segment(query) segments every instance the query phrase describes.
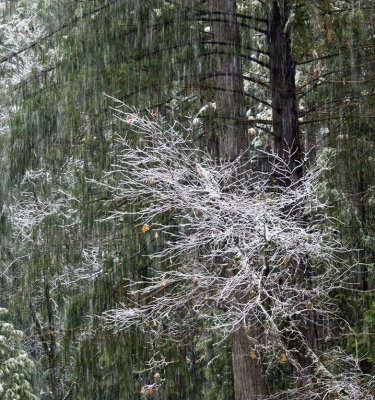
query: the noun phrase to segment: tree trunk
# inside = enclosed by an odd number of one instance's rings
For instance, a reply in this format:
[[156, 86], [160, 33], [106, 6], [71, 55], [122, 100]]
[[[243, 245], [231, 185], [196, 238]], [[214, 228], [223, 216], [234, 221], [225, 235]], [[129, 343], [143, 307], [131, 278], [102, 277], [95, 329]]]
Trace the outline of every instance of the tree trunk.
[[216, 146], [215, 153], [219, 158], [229, 160], [238, 157], [242, 151], [246, 150], [248, 146], [248, 141], [245, 122], [246, 109], [245, 111], [243, 84], [241, 56], [239, 56], [240, 40], [240, 35], [237, 23], [236, 12], [236, 0], [209, 0], [210, 10], [212, 14], [211, 31], [214, 55], [213, 60], [215, 64], [213, 84], [215, 94], [216, 112], [216, 116], [217, 124], [215, 128]]
[[[235, 396], [235, 400], [256, 400], [261, 399], [262, 396], [268, 393], [266, 381], [262, 369], [261, 360], [258, 358], [251, 358], [251, 341], [244, 327], [240, 327], [237, 331], [232, 334], [232, 359], [234, 380]], [[252, 331], [254, 331], [254, 327], [252, 327]]]
[[270, 80], [273, 114], [273, 127], [275, 150], [288, 164], [291, 169], [296, 169], [294, 176], [297, 178], [302, 175], [302, 168], [299, 168], [302, 155], [302, 151], [299, 136], [298, 106], [295, 81], [296, 67], [296, 63], [293, 57], [291, 49], [291, 34], [290, 29], [286, 28], [286, 24], [290, 15], [290, 0], [274, 0], [268, 7], [268, 42], [270, 57]]
[[[275, 151], [287, 164], [292, 172], [292, 180], [297, 180], [303, 176], [302, 156], [303, 151], [299, 136], [298, 103], [296, 88], [296, 63], [292, 54], [291, 41], [291, 32], [287, 25], [291, 10], [292, 2], [288, 0], [269, 0], [268, 5], [268, 42], [270, 58], [270, 80], [273, 114], [273, 130]], [[298, 338], [293, 332], [293, 328], [284, 338], [286, 347], [293, 351], [294, 355], [302, 367], [302, 371], [294, 370], [293, 373], [296, 380], [297, 387], [302, 387], [305, 383], [305, 374], [313, 362], [310, 351], [315, 352], [317, 347], [318, 332], [312, 321], [315, 316], [311, 313], [309, 320], [302, 318], [299, 322], [299, 327], [302, 337]], [[296, 280], [295, 284], [301, 288], [309, 288], [312, 284], [312, 271], [309, 265], [295, 262]]]
[[[231, 160], [236, 158], [248, 148], [248, 141], [245, 120], [245, 107], [241, 59], [239, 55], [240, 37], [236, 16], [236, 0], [209, 0], [210, 10], [212, 14], [211, 31], [215, 56], [215, 66], [213, 83], [215, 95], [217, 127], [214, 133], [216, 145], [214, 151], [218, 158], [226, 160]], [[251, 358], [251, 344], [248, 334], [242, 326], [232, 334], [232, 355], [235, 395], [235, 400], [252, 400], [259, 399], [268, 392], [266, 382], [261, 366], [260, 360]]]

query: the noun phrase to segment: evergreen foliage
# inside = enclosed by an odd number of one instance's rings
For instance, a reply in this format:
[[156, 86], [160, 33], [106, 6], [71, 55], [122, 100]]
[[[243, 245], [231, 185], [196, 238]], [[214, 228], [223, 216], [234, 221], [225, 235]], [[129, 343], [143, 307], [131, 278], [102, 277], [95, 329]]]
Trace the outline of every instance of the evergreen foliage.
[[38, 398], [33, 393], [32, 381], [35, 371], [35, 365], [31, 358], [22, 347], [23, 332], [15, 329], [12, 324], [6, 321], [8, 318], [8, 312], [5, 308], [1, 308], [0, 312], [0, 393], [1, 399], [8, 400], [37, 400]]
[[[25, 332], [28, 356], [20, 350], [21, 334], [11, 328], [3, 334], [16, 368], [25, 366], [11, 374], [21, 399], [33, 398], [50, 399], [137, 399], [146, 397], [158, 399], [229, 399], [235, 396], [231, 341], [212, 331], [206, 321], [192, 325], [188, 337], [152, 342], [152, 330], [131, 329], [117, 334], [103, 327], [102, 314], [129, 302], [129, 283], [155, 277], [155, 266], [148, 256], [165, 250], [166, 235], [143, 234], [134, 213], [142, 209], [144, 202], [129, 203], [113, 193], [121, 189], [121, 177], [111, 173], [123, 148], [115, 138], [127, 137], [129, 147], [142, 147], [140, 135], [114, 116], [112, 96], [148, 117], [152, 114], [170, 124], [179, 123], [183, 129], [189, 127], [192, 142], [216, 160], [221, 138], [232, 118], [239, 131], [246, 129], [250, 151], [257, 156], [256, 168], [267, 171], [268, 162], [261, 154], [278, 150], [275, 135], [281, 125], [274, 97], [282, 86], [275, 76], [275, 55], [269, 38], [272, 16], [278, 6], [283, 18], [282, 35], [290, 41], [290, 74], [295, 70], [296, 130], [303, 154], [308, 154], [306, 169], [317, 161], [331, 166], [319, 180], [319, 199], [329, 205], [330, 216], [337, 219], [334, 234], [353, 252], [344, 254], [347, 263], [356, 265], [349, 290], [341, 288], [329, 294], [347, 328], [341, 337], [329, 320], [318, 320], [317, 353], [324, 354], [340, 347], [359, 361], [361, 375], [368, 376], [375, 374], [374, 225], [374, 109], [375, 14], [372, 0], [249, 0], [226, 1], [237, 6], [235, 15], [215, 8], [215, 0], [100, 0], [82, 1], [60, 0], [0, 1], [0, 72], [0, 116], [1, 178], [0, 265], [1, 305], [9, 309], [9, 320]], [[230, 97], [231, 77], [219, 68], [238, 58], [244, 98], [240, 117], [220, 108], [220, 93]], [[268, 368], [268, 386], [274, 395], [290, 387], [295, 371], [290, 361], [279, 363], [275, 346], [275, 368]], [[238, 27], [238, 42], [234, 44], [214, 37], [220, 23]], [[147, 363], [154, 353], [174, 362], [152, 370]], [[160, 374], [160, 391], [147, 392], [155, 382], [154, 374]], [[171, 270], [168, 259], [160, 268], [162, 274]], [[168, 209], [158, 222], [169, 224]], [[32, 380], [33, 358], [37, 368], [37, 378]], [[281, 123], [287, 126], [287, 115], [282, 113]], [[182, 321], [183, 311], [174, 316]], [[9, 388], [4, 382], [2, 396]]]

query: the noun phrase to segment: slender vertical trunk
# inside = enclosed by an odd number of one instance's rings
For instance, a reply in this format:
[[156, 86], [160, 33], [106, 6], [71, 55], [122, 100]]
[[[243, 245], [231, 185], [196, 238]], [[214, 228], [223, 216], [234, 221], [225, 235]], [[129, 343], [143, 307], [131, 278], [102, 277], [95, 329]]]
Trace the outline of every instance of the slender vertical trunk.
[[44, 291], [47, 311], [48, 325], [48, 334], [45, 335], [49, 343], [48, 350], [47, 358], [49, 373], [49, 379], [50, 387], [54, 397], [54, 400], [58, 400], [62, 398], [62, 392], [61, 388], [60, 383], [57, 376], [57, 347], [55, 329], [53, 321], [54, 319], [54, 313], [52, 307], [52, 300], [50, 294], [50, 290], [49, 283], [45, 278], [44, 287]]
[[[216, 139], [216, 147], [215, 152], [218, 158], [228, 160], [234, 159], [247, 149], [248, 143], [245, 121], [245, 108], [241, 59], [239, 55], [240, 37], [236, 16], [236, 0], [209, 0], [210, 9], [212, 13], [211, 31], [215, 56], [215, 76], [214, 80], [217, 124], [215, 135]], [[267, 387], [260, 361], [251, 357], [251, 350], [249, 334], [243, 327], [239, 327], [232, 335], [232, 357], [235, 393], [235, 400], [257, 400], [267, 393]]]
[[268, 19], [268, 42], [270, 57], [270, 82], [272, 99], [273, 117], [273, 127], [275, 150], [289, 165], [293, 169], [297, 168], [295, 172], [295, 177], [302, 176], [302, 169], [298, 167], [301, 161], [302, 151], [299, 136], [298, 107], [295, 79], [296, 71], [296, 63], [293, 57], [291, 49], [291, 34], [290, 29], [286, 26], [290, 13], [291, 4], [290, 0], [273, 0], [268, 8], [269, 12]]
[[[359, 59], [359, 43], [357, 35], [351, 31], [350, 40], [352, 44], [350, 47], [350, 68], [352, 92], [352, 99], [359, 99], [361, 91], [360, 83], [362, 72], [361, 63]], [[363, 233], [367, 234], [367, 209], [363, 197], [366, 192], [368, 184], [365, 179], [363, 169], [360, 169], [358, 176], [358, 180], [355, 180], [355, 187], [353, 187], [356, 207], [358, 211], [358, 215], [360, 219]], [[361, 290], [368, 290], [369, 287], [368, 282], [368, 269], [366, 259], [364, 259], [363, 264], [360, 268], [359, 275], [359, 284]], [[363, 131], [362, 122], [359, 118], [355, 124], [354, 132], [359, 132]], [[351, 6], [354, 9], [360, 6], [353, 0]], [[361, 247], [360, 243], [356, 244], [356, 246]], [[353, 155], [357, 153], [354, 149]]]
[[43, 349], [45, 359], [47, 364], [47, 368], [48, 374], [47, 380], [49, 388], [54, 400], [58, 400], [62, 399], [62, 395], [58, 388], [59, 385], [56, 373], [56, 358], [55, 349], [51, 347], [51, 340], [50, 335], [54, 334], [43, 328], [41, 323], [37, 315], [32, 302], [30, 302], [30, 309], [32, 317], [34, 321], [37, 333]]

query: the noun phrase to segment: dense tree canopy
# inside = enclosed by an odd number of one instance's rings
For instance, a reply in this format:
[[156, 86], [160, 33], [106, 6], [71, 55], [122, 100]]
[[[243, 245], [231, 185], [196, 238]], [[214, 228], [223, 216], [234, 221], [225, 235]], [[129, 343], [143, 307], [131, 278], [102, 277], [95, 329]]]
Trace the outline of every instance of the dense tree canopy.
[[27, 365], [22, 381], [30, 398], [51, 399], [219, 399], [254, 400], [264, 396], [269, 398], [361, 400], [374, 398], [374, 203], [375, 10], [371, 0], [140, 0], [44, 1], [1, 1], [0, 59], [1, 223], [1, 307], [7, 307], [12, 324], [24, 332], [22, 358]]

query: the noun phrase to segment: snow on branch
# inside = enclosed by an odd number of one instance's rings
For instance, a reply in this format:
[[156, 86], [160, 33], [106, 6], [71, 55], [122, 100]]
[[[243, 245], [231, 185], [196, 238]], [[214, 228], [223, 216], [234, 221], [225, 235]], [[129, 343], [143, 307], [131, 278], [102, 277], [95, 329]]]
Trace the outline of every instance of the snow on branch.
[[[61, 170], [58, 179], [52, 179], [52, 173], [48, 170], [41, 168], [37, 170], [26, 170], [20, 185], [19, 190], [14, 192], [1, 211], [8, 221], [12, 231], [12, 241], [10, 245], [11, 253], [18, 258], [10, 263], [3, 273], [11, 277], [10, 268], [17, 260], [32, 260], [32, 253], [40, 251], [46, 251], [51, 252], [51, 248], [60, 250], [67, 257], [55, 257], [53, 265], [49, 272], [51, 294], [63, 288], [67, 291], [81, 290], [84, 283], [89, 283], [106, 274], [104, 266], [105, 259], [108, 255], [108, 250], [105, 254], [103, 250], [87, 233], [82, 226], [82, 199], [75, 196], [83, 168], [79, 160], [70, 159], [66, 169]], [[42, 286], [43, 276], [40, 282], [35, 276], [34, 283]], [[75, 252], [74, 262], [72, 258], [72, 252]]]
[[[2, 33], [2, 40], [0, 44], [0, 58], [3, 72], [6, 72], [7, 84], [12, 85], [17, 84], [27, 77], [31, 72], [36, 71], [41, 68], [41, 63], [38, 61], [33, 49], [31, 48], [21, 53], [18, 51], [22, 48], [28, 48], [31, 44], [36, 42], [43, 36], [45, 32], [38, 15], [38, 1], [32, 2], [26, 8], [22, 1], [14, 2], [14, 10], [5, 12], [6, 5], [3, 0], [0, 4], [0, 10], [2, 14], [0, 22], [0, 29]], [[8, 60], [9, 55], [18, 55], [14, 59]]]
[[[257, 305], [263, 297], [275, 302], [272, 313], [288, 313], [290, 317], [307, 311], [308, 299], [318, 299], [320, 295], [316, 290], [307, 291], [305, 287], [292, 284], [296, 277], [287, 274], [295, 271], [295, 265], [313, 261], [320, 269], [320, 281], [336, 285], [331, 273], [339, 271], [328, 267], [339, 263], [339, 245], [328, 226], [323, 229], [323, 223], [329, 219], [323, 212], [324, 208], [313, 191], [313, 182], [320, 173], [319, 169], [308, 172], [297, 184], [293, 183], [292, 187], [277, 187], [274, 176], [287, 176], [290, 172], [283, 160], [275, 155], [268, 155], [274, 160], [271, 173], [264, 174], [250, 169], [256, 158], [247, 162], [246, 171], [241, 160], [219, 164], [207, 154], [197, 149], [188, 135], [180, 126], [165, 127], [163, 121], [154, 121], [140, 116], [130, 110], [119, 115], [137, 134], [142, 144], [136, 148], [127, 139], [118, 136], [116, 140], [119, 152], [112, 171], [108, 175], [113, 183], [103, 180], [99, 184], [111, 191], [114, 198], [124, 200], [130, 205], [138, 205], [136, 212], [130, 207], [114, 211], [107, 219], [118, 219], [130, 214], [136, 215], [144, 233], [163, 234], [167, 239], [165, 248], [152, 256], [159, 262], [170, 260], [173, 265], [166, 271], [159, 271], [158, 280], [154, 277], [140, 292], [145, 295], [153, 292], [166, 282], [168, 287], [173, 283], [186, 287], [183, 293], [176, 291], [163, 297], [176, 299], [182, 295], [184, 306], [187, 296], [193, 301], [197, 317], [211, 317], [217, 326], [231, 331], [239, 324], [246, 324], [250, 310], [257, 311], [259, 317], [264, 314]], [[253, 295], [245, 299], [237, 298], [236, 293], [242, 291], [244, 284]], [[150, 307], [155, 307], [153, 299], [144, 307], [149, 315]], [[304, 303], [298, 304], [287, 300], [296, 296]], [[225, 312], [212, 312], [220, 304]], [[155, 303], [160, 304], [160, 295]]]
[[[358, 399], [351, 375], [335, 375], [322, 363], [301, 332], [318, 318], [333, 319], [336, 311], [330, 294], [333, 290], [344, 287], [350, 268], [342, 261], [346, 251], [338, 241], [325, 204], [320, 201], [314, 188], [318, 177], [327, 167], [316, 166], [305, 173], [297, 182], [286, 162], [275, 154], [263, 153], [269, 158], [271, 170], [265, 174], [256, 170], [256, 155], [244, 163], [243, 156], [232, 162], [220, 162], [196, 147], [190, 134], [191, 130], [177, 123], [171, 126], [157, 115], [144, 116], [120, 102], [115, 115], [129, 127], [129, 135], [115, 135], [115, 162], [103, 178], [95, 183], [106, 189], [121, 206], [103, 219], [121, 222], [125, 216], [134, 215], [143, 235], [153, 235], [156, 240], [163, 238], [162, 247], [151, 256], [154, 260], [153, 274], [138, 281], [128, 281], [129, 300], [118, 308], [106, 312], [103, 318], [108, 327], [118, 330], [136, 327], [160, 337], [166, 334], [177, 338], [202, 323], [226, 337], [242, 326], [249, 332], [254, 356], [259, 353], [266, 354], [270, 368], [276, 362], [290, 362], [296, 370], [303, 370], [297, 350], [288, 347], [286, 337], [297, 336], [314, 373], [311, 382], [324, 388], [327, 381], [350, 387], [347, 391], [335, 389], [339, 393], [351, 393], [343, 398]], [[301, 396], [296, 392], [291, 398], [315, 399], [315, 388]], [[258, 337], [252, 333], [252, 325], [262, 326], [262, 336]], [[281, 350], [276, 355], [274, 348]]]
[[63, 188], [72, 184], [73, 176], [70, 172], [62, 174], [59, 185], [55, 187], [52, 184], [52, 180], [50, 171], [43, 169], [38, 170], [27, 170], [21, 183], [21, 190], [14, 195], [8, 203], [4, 206], [3, 210], [12, 226], [12, 230], [13, 238], [21, 242], [24, 247], [27, 244], [34, 246], [42, 244], [47, 238], [43, 229], [48, 223], [53, 226], [62, 230], [66, 230], [79, 223], [79, 218], [76, 204], [80, 201], [72, 196]]

